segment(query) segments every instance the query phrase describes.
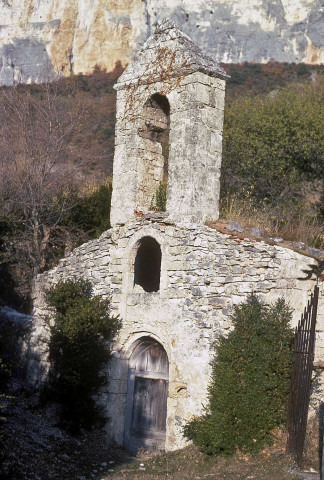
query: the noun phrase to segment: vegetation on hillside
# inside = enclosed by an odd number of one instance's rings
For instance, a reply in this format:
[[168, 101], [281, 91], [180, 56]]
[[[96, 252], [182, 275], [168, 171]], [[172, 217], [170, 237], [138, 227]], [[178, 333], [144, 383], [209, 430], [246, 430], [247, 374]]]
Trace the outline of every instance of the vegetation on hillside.
[[[315, 180], [324, 178], [324, 132], [322, 127], [324, 123], [324, 85], [320, 87], [288, 87], [273, 95], [239, 98], [227, 105], [224, 133], [224, 154], [222, 167], [223, 181], [223, 197], [239, 192], [243, 198], [252, 198], [259, 206], [284, 207], [296, 206], [303, 197], [305, 182], [315, 182]], [[307, 187], [310, 193], [316, 187], [316, 183], [308, 183]]]
[[73, 166], [75, 161], [74, 152], [71, 146], [71, 136], [76, 135], [86, 115], [86, 104], [79, 99], [73, 103], [74, 90], [69, 90], [65, 96], [61, 95], [56, 85], [43, 84], [42, 96], [33, 96], [30, 91], [21, 91], [17, 88], [3, 90], [0, 106], [0, 134], [1, 150], [0, 167], [1, 217], [15, 226], [15, 250], [24, 262], [28, 263], [34, 275], [38, 274], [45, 268], [47, 252], [52, 234], [57, 230], [70, 206], [70, 199], [76, 176]]
[[119, 66], [110, 74], [96, 70], [89, 79], [82, 76], [65, 79], [49, 84], [3, 88], [0, 92], [0, 142], [2, 147], [0, 159], [0, 264], [2, 295], [9, 304], [28, 307], [28, 299], [33, 276], [51, 267], [59, 257], [78, 244], [97, 236], [109, 227], [109, 215], [111, 191], [111, 182], [104, 180], [112, 165], [112, 148], [114, 140], [114, 123], [115, 101], [112, 85], [121, 72]]
[[264, 64], [243, 62], [239, 64], [221, 64], [231, 78], [227, 81], [226, 92], [226, 97], [228, 101], [239, 96], [254, 96], [258, 94], [264, 94], [296, 84], [302, 85], [313, 84], [323, 82], [324, 76], [324, 65], [313, 65], [303, 64], [270, 62]]
[[[49, 205], [44, 205], [44, 209], [36, 212], [37, 225], [26, 225], [22, 214], [17, 208], [11, 216], [5, 217], [0, 227], [0, 306], [3, 299], [8, 304], [28, 311], [30, 290], [33, 277], [37, 272], [41, 272], [54, 266], [59, 259], [71, 251], [74, 247], [99, 236], [110, 227], [110, 208], [112, 188], [111, 178], [107, 178], [102, 184], [89, 184], [81, 188], [71, 184], [67, 191], [60, 191], [60, 196], [55, 198], [49, 197]], [[48, 208], [53, 200], [55, 217], [47, 216], [49, 212]], [[45, 213], [39, 222], [39, 213]], [[34, 228], [37, 235], [33, 235]]]
[[84, 189], [77, 193], [74, 202], [74, 204], [64, 219], [64, 225], [70, 229], [76, 227], [80, 230], [89, 238], [95, 238], [105, 231], [110, 228], [110, 210], [112, 190], [112, 179], [109, 177], [99, 184], [88, 184]]
[[287, 222], [293, 223], [295, 232], [301, 223], [305, 227], [298, 232], [305, 237], [293, 238], [324, 249], [323, 212], [323, 203], [320, 199], [324, 186], [324, 135], [322, 126], [324, 121], [324, 83], [317, 85], [287, 87], [272, 94], [249, 97], [239, 97], [227, 104], [225, 114], [224, 137], [224, 150], [222, 167], [221, 190], [223, 205], [231, 199], [244, 206], [246, 216], [268, 216], [268, 223], [277, 228], [287, 227]]
[[204, 451], [211, 454], [231, 455], [238, 449], [243, 452], [256, 453], [273, 441], [272, 433], [275, 428], [285, 423], [288, 401], [290, 381], [292, 331], [289, 325], [291, 318], [290, 310], [282, 299], [269, 306], [263, 305], [256, 296], [250, 295], [246, 302], [235, 307], [232, 317], [233, 329], [226, 338], [221, 338], [215, 349], [215, 355], [212, 365], [212, 373], [209, 388], [209, 401], [205, 414], [192, 420], [185, 428], [185, 435]]

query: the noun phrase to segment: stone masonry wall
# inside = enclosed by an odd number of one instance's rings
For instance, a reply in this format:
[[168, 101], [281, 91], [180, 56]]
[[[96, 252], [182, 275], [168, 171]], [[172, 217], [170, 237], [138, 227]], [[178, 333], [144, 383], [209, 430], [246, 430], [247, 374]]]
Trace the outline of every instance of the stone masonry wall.
[[[167, 209], [176, 221], [185, 218], [190, 221], [204, 220], [216, 220], [218, 216], [220, 167], [221, 163], [223, 118], [225, 91], [225, 81], [196, 72], [176, 81], [169, 86], [170, 90], [166, 95], [170, 104], [170, 148], [168, 164], [168, 178]], [[146, 164], [152, 164], [159, 155], [152, 148], [151, 141], [137, 134], [143, 122], [141, 114], [144, 106], [150, 95], [165, 90], [165, 83], [157, 82], [151, 85], [140, 85], [133, 94], [128, 90], [118, 90], [117, 97], [116, 138], [114, 164], [114, 182], [111, 217], [114, 224], [128, 221], [134, 218], [134, 211], [148, 212], [153, 195], [158, 187], [158, 183], [153, 183], [152, 194], [146, 197], [146, 202], [142, 202], [141, 185], [154, 182], [154, 175], [150, 178]], [[160, 167], [157, 163], [156, 179], [160, 180]], [[133, 101], [132, 111], [126, 110]]]
[[[43, 293], [45, 289], [62, 279], [82, 276], [90, 280], [94, 288], [94, 293], [111, 298], [111, 310], [121, 316], [122, 327], [115, 341], [113, 358], [106, 372], [110, 374], [110, 386], [101, 392], [100, 401], [105, 407], [110, 421], [106, 428], [110, 437], [121, 445], [123, 441], [124, 422], [128, 367], [128, 360], [138, 339], [144, 336], [155, 338], [164, 348], [169, 358], [169, 392], [167, 414], [166, 449], [171, 450], [182, 447], [185, 443], [182, 433], [183, 424], [194, 414], [199, 414], [205, 401], [214, 341], [228, 332], [231, 327], [230, 315], [234, 305], [243, 301], [252, 290], [268, 303], [283, 295], [294, 310], [293, 323], [297, 322], [314, 286], [314, 279], [307, 279], [307, 273], [316, 260], [282, 247], [250, 239], [242, 240], [233, 236], [220, 233], [210, 227], [191, 224], [176, 225], [161, 215], [152, 215], [135, 220], [127, 225], [116, 227], [106, 232], [98, 239], [78, 247], [55, 268], [37, 277], [35, 287], [35, 314], [38, 324], [38, 334], [46, 337], [47, 333], [43, 318], [47, 311]], [[134, 285], [134, 261], [139, 242], [143, 236], [151, 236], [160, 244], [162, 253], [160, 291], [151, 293], [144, 292], [139, 285]], [[319, 310], [316, 355], [317, 359], [323, 358], [324, 293], [322, 288]], [[32, 373], [34, 383], [45, 379], [34, 369]], [[46, 352], [40, 357], [42, 371], [46, 370]]]

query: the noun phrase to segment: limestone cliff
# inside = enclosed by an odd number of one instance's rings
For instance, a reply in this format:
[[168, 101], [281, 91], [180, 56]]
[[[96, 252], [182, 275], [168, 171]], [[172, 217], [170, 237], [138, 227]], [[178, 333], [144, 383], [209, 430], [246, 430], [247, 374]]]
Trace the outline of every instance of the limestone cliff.
[[111, 71], [118, 59], [124, 64], [128, 62], [132, 51], [150, 35], [154, 22], [168, 16], [205, 51], [217, 61], [230, 62], [252, 61], [265, 62], [271, 59], [291, 62], [322, 63], [324, 59], [324, 0], [121, 0], [0, 0], [0, 84], [11, 84], [17, 81], [22, 82], [39, 81], [58, 73], [91, 73], [96, 64]]

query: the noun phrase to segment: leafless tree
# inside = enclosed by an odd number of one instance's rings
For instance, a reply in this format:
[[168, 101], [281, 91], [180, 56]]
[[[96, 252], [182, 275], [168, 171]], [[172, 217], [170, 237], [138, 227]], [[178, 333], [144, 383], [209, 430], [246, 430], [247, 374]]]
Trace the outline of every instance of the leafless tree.
[[16, 253], [28, 263], [34, 275], [45, 269], [51, 243], [51, 236], [62, 233], [62, 220], [71, 206], [71, 193], [74, 188], [80, 165], [76, 164], [76, 157], [71, 140], [81, 126], [87, 114], [87, 106], [83, 100], [79, 99], [76, 90], [62, 91], [58, 84], [46, 83], [32, 92], [29, 87], [3, 88], [0, 93], [0, 216], [21, 223], [14, 244]]

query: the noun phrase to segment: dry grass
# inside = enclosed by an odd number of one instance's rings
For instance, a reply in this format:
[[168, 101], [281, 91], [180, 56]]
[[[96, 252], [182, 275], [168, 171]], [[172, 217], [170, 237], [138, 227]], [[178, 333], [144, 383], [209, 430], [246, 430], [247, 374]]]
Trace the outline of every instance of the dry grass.
[[[7, 466], [8, 476], [0, 477], [15, 480], [31, 479], [54, 480], [75, 480], [79, 478], [98, 480], [257, 480], [297, 480], [295, 464], [285, 453], [286, 435], [284, 431], [276, 430], [273, 446], [267, 448], [258, 455], [253, 457], [238, 453], [230, 458], [214, 457], [202, 453], [193, 445], [181, 450], [154, 456], [145, 454], [136, 459], [121, 448], [107, 445], [106, 431], [97, 428], [90, 432], [84, 432], [77, 439], [58, 428], [56, 410], [53, 405], [37, 409], [35, 401], [38, 397], [21, 395], [17, 397], [7, 397], [7, 418], [6, 427], [2, 432], [5, 436], [5, 460], [3, 464]], [[317, 424], [315, 423], [311, 429], [315, 451], [318, 438]], [[64, 457], [68, 454], [68, 462]], [[306, 466], [311, 466], [308, 461]]]
[[[321, 455], [320, 448], [320, 436], [319, 419], [317, 415], [314, 415], [309, 418], [307, 425], [306, 436], [304, 448], [303, 459], [303, 468], [308, 469], [312, 469], [317, 470], [319, 466], [320, 456]], [[321, 430], [321, 436], [323, 433]]]
[[259, 228], [263, 233], [264, 236], [271, 237], [281, 237], [285, 240], [303, 242], [308, 246], [317, 248], [324, 249], [324, 224], [316, 217], [312, 211], [304, 209], [298, 214], [294, 211], [282, 213], [259, 210], [253, 206], [250, 202], [241, 200], [236, 197], [222, 199], [221, 210], [221, 217], [226, 220], [234, 220], [241, 224], [243, 228], [247, 231], [253, 227]]
[[191, 446], [182, 450], [153, 457], [148, 460], [143, 460], [135, 459], [129, 463], [116, 466], [113, 473], [101, 477], [101, 480], [178, 480], [196, 480], [200, 479], [219, 480], [246, 480], [250, 479], [261, 480], [292, 480], [297, 479], [295, 466], [289, 457], [286, 456], [282, 450], [276, 447], [266, 450], [257, 456], [251, 457], [238, 454], [231, 458], [226, 458], [209, 456], [199, 452], [197, 448]]

